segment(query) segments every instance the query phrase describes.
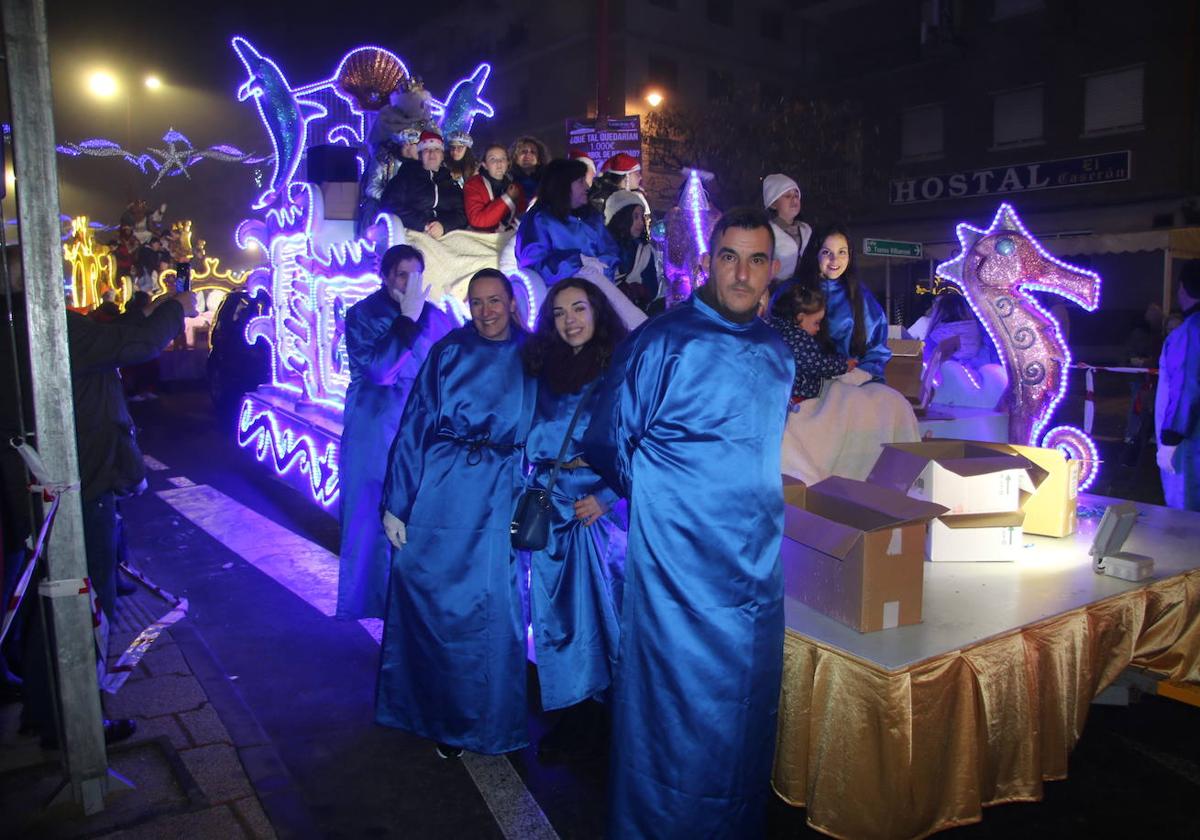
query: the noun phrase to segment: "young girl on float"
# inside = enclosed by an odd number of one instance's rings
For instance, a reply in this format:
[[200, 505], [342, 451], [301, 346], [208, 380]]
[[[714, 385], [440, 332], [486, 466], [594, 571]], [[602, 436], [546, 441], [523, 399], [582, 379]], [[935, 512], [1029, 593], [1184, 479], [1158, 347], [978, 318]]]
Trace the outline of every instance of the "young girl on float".
[[763, 204], [768, 213], [775, 236], [775, 257], [779, 262], [781, 268], [774, 279], [785, 280], [792, 278], [795, 273], [800, 255], [807, 250], [813, 228], [801, 219], [802, 202], [800, 188], [793, 179], [781, 173], [774, 173], [765, 177], [762, 184]]
[[833, 349], [844, 357], [858, 359], [856, 368], [833, 380], [818, 398], [804, 400], [788, 420], [783, 445], [783, 471], [810, 484], [833, 475], [862, 480], [871, 470], [884, 443], [918, 441], [920, 432], [911, 406], [905, 396], [883, 384], [884, 369], [891, 355], [887, 345], [887, 321], [879, 304], [855, 276], [849, 236], [844, 228], [832, 225], [816, 234], [801, 259], [798, 278], [786, 284], [776, 296], [776, 302], [785, 298], [796, 284], [819, 288], [825, 296], [827, 330]]
[[550, 495], [554, 510], [547, 548], [530, 553], [530, 610], [542, 704], [544, 710], [567, 709], [557, 724], [538, 746], [542, 760], [564, 759], [594, 751], [603, 744], [603, 710], [594, 700], [608, 689], [618, 649], [618, 617], [624, 573], [625, 521], [616, 493], [581, 459], [581, 442], [597, 400], [593, 385], [607, 368], [627, 330], [601, 290], [586, 280], [568, 277], [551, 287], [537, 319], [537, 327], [523, 351], [526, 372], [537, 379], [537, 401], [525, 453], [531, 469], [531, 485], [545, 489], [560, 451], [565, 452]]
[[818, 288], [801, 284], [793, 284], [785, 289], [774, 301], [768, 322], [780, 335], [791, 350], [795, 361], [795, 375], [790, 406], [790, 410], [797, 410], [804, 400], [818, 397], [824, 380], [843, 375], [857, 367], [858, 359], [844, 357], [830, 346], [825, 320], [826, 304], [824, 293]]

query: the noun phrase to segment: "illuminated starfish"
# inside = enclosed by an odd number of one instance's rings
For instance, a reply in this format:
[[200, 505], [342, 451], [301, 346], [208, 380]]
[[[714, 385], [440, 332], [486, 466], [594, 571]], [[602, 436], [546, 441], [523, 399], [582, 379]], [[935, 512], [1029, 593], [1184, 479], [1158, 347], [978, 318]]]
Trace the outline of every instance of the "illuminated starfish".
[[[152, 190], [165, 175], [182, 174], [190, 180], [190, 175], [186, 169], [189, 164], [195, 162], [194, 149], [189, 139], [171, 127], [162, 138], [167, 145], [165, 149], [147, 147], [149, 151], [162, 159], [161, 164], [154, 164], [158, 169], [158, 174], [151, 186]], [[183, 149], [176, 149], [177, 142], [185, 145]]]

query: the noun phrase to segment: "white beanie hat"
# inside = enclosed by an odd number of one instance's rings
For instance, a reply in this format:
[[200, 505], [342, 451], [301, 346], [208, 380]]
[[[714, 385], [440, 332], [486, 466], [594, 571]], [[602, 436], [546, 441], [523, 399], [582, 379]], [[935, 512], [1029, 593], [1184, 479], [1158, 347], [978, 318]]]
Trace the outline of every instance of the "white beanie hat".
[[645, 199], [637, 192], [629, 190], [617, 190], [606, 199], [604, 209], [605, 225], [609, 224], [615, 215], [628, 206], [642, 206], [646, 213], [650, 212]]
[[799, 193], [800, 189], [797, 183], [791, 178], [781, 173], [773, 173], [764, 178], [762, 187], [764, 208], [768, 208], [779, 198], [791, 189], [795, 189]]

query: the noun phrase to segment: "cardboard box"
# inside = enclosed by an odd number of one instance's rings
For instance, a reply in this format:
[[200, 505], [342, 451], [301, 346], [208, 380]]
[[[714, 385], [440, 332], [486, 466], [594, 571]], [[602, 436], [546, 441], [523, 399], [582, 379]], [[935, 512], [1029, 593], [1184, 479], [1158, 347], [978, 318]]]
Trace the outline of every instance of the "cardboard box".
[[886, 365], [884, 371], [885, 384], [901, 393], [912, 403], [916, 404], [920, 402], [922, 397], [924, 368], [921, 356], [911, 356], [893, 355]]
[[1048, 474], [1031, 461], [1013, 452], [1003, 452], [969, 441], [933, 439], [916, 443], [887, 444], [867, 478], [868, 482], [906, 493], [914, 498], [945, 506], [951, 514], [988, 513], [1009, 513], [1019, 511]]
[[1076, 460], [1068, 460], [1061, 450], [1002, 443], [981, 443], [979, 445], [1001, 452], [1010, 452], [1028, 459], [1047, 474], [1037, 487], [1031, 498], [1023, 506], [1025, 517], [1023, 527], [1024, 533], [1055, 537], [1069, 536], [1077, 531], [1077, 500], [1081, 463]]
[[942, 506], [910, 498], [901, 492], [851, 479], [833, 477], [803, 489], [785, 484], [785, 531], [781, 552], [786, 591], [793, 598], [863, 633], [921, 622], [926, 523], [947, 510]]
[[1009, 513], [946, 515], [931, 521], [926, 549], [926, 555], [931, 562], [1010, 562], [1016, 559], [1022, 544], [1022, 522], [1025, 515], [1020, 512]]

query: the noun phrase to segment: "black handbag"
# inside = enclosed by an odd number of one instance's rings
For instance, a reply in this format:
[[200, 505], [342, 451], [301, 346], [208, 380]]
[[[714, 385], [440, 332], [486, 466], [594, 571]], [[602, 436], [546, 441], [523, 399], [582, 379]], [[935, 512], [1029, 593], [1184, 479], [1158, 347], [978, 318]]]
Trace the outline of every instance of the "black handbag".
[[547, 546], [553, 513], [551, 494], [581, 411], [596, 382], [592, 382], [585, 390], [572, 417], [549, 479], [545, 488], [527, 488], [518, 500], [510, 526], [511, 541], [514, 548], [521, 550], [536, 551], [542, 550]]

